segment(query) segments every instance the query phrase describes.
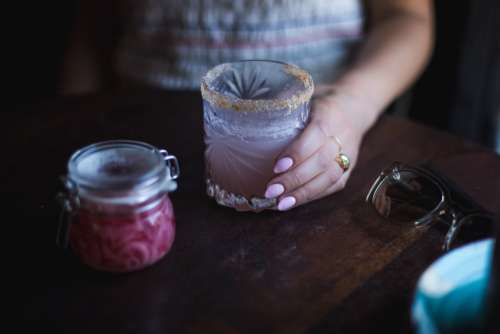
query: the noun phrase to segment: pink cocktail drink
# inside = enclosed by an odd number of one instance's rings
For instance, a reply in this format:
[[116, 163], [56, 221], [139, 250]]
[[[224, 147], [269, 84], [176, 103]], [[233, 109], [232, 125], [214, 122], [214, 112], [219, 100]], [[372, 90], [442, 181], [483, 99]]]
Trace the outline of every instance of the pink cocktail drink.
[[265, 193], [266, 184], [273, 176], [273, 167], [275, 159], [293, 140], [300, 132], [299, 128], [291, 131], [282, 137], [261, 139], [255, 138], [252, 140], [229, 136], [224, 136], [209, 126], [205, 126], [205, 138], [207, 146], [206, 153], [206, 162], [207, 172], [209, 173], [211, 182], [218, 185], [223, 189], [229, 190], [233, 193], [242, 195], [246, 198], [252, 198], [261, 196]]
[[202, 90], [204, 110], [205, 150], [207, 193], [222, 205], [232, 207], [240, 211], [258, 211], [275, 208], [276, 200], [264, 198], [265, 187], [273, 176], [273, 166], [277, 157], [300, 133], [307, 123], [309, 114], [309, 101], [313, 91], [313, 83], [309, 74], [293, 65], [269, 61], [244, 61], [219, 65], [207, 73], [202, 82]]

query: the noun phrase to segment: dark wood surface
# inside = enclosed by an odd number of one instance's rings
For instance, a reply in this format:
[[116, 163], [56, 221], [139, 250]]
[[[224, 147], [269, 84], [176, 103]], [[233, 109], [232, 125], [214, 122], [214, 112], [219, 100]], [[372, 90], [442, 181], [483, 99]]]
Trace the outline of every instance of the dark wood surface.
[[[443, 232], [440, 228], [417, 230], [410, 226], [388, 224], [363, 201], [369, 186], [380, 170], [395, 160], [411, 163], [430, 162], [458, 184], [482, 205], [493, 211], [497, 208], [500, 173], [500, 158], [491, 152], [435, 130], [399, 118], [383, 117], [365, 138], [358, 165], [344, 191], [287, 212], [241, 213], [218, 206], [205, 195], [203, 175], [203, 143], [201, 101], [198, 94], [138, 90], [134, 92], [55, 100], [22, 107], [2, 122], [4, 183], [1, 191], [2, 203], [15, 213], [16, 243], [14, 278], [21, 288], [16, 290], [22, 303], [22, 327], [52, 333], [291, 333], [370, 332], [376, 330], [398, 333], [411, 332], [409, 313], [413, 291], [419, 275], [439, 255]], [[59, 188], [58, 176], [65, 173], [67, 159], [74, 150], [93, 142], [119, 138], [142, 140], [168, 150], [180, 159], [182, 173], [178, 191], [172, 195], [177, 221], [177, 235], [171, 252], [157, 264], [140, 272], [116, 275], [91, 271], [69, 252], [62, 252], [54, 246], [58, 209], [53, 199]]]

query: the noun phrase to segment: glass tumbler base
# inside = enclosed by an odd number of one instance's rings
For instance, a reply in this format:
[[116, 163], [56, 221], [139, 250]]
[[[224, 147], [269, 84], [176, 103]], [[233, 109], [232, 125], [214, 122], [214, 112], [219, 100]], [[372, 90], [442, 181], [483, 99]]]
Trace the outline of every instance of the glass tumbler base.
[[275, 209], [277, 204], [277, 199], [269, 199], [262, 197], [257, 197], [255, 196], [248, 199], [242, 195], [232, 193], [227, 191], [218, 185], [213, 182], [209, 177], [206, 180], [207, 191], [207, 195], [215, 199], [218, 204], [224, 206], [233, 208], [238, 211], [247, 211], [260, 212], [266, 209]]

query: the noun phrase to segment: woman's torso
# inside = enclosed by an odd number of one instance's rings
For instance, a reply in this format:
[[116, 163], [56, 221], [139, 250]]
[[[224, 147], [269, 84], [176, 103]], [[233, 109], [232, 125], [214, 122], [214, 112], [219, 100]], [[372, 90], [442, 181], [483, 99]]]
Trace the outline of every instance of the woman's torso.
[[360, 0], [161, 0], [129, 1], [124, 9], [123, 21], [124, 35], [118, 46], [116, 57], [116, 71], [121, 75], [167, 88], [180, 89], [198, 89], [201, 76], [216, 64], [245, 59], [270, 59], [293, 63], [309, 71], [316, 82], [332, 82], [342, 70], [350, 54], [361, 38], [363, 29], [363, 10]]

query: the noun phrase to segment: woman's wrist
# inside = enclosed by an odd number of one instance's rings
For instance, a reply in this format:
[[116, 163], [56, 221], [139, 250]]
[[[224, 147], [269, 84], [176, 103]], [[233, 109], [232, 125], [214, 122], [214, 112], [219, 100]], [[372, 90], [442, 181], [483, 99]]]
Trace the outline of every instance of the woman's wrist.
[[315, 95], [313, 101], [314, 112], [311, 121], [321, 123], [324, 130], [330, 135], [338, 135], [344, 132], [354, 132], [346, 135], [359, 135], [361, 138], [365, 132], [368, 131], [375, 122], [380, 112], [378, 105], [373, 102], [360, 92], [342, 85], [334, 84], [335, 85], [320, 86]]

